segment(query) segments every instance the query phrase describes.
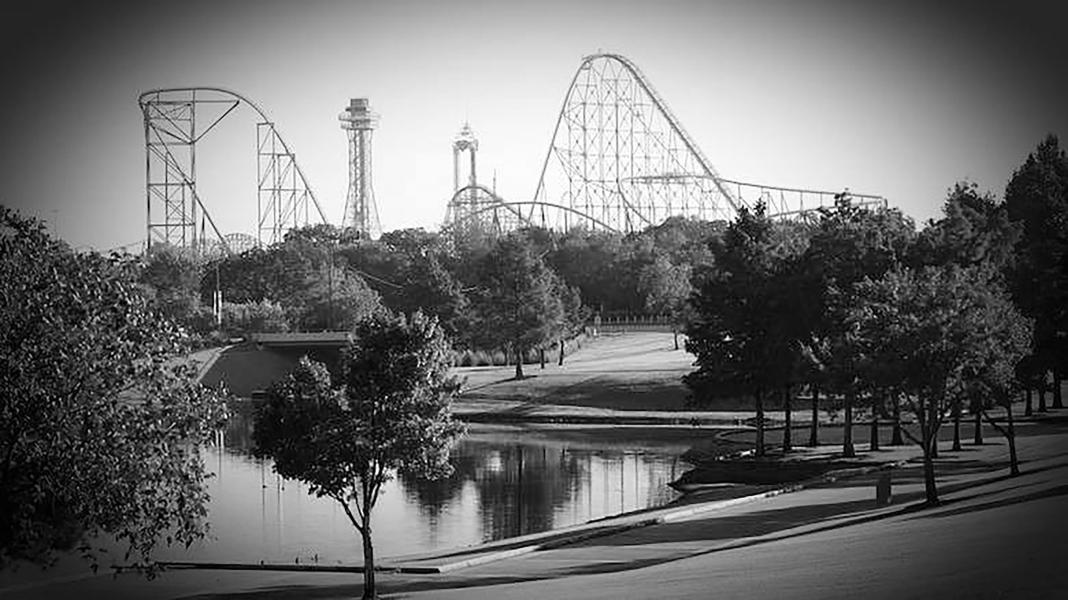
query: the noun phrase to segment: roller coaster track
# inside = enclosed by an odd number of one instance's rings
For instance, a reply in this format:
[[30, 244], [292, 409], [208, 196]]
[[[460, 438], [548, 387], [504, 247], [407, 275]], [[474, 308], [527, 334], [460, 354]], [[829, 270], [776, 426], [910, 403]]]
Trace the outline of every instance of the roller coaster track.
[[456, 191], [450, 200], [446, 220], [440, 232], [457, 237], [480, 235], [497, 236], [518, 228], [535, 227], [550, 229], [562, 229], [561, 223], [552, 220], [562, 214], [572, 216], [578, 220], [590, 222], [600, 229], [611, 230], [608, 225], [571, 208], [534, 200], [513, 202], [506, 201], [484, 186], [476, 184], [466, 186]]
[[235, 236], [221, 233], [197, 189], [196, 156], [197, 144], [241, 104], [252, 109], [260, 120], [256, 123], [257, 142], [257, 204], [256, 243], [262, 245], [280, 241], [289, 228], [306, 225], [315, 220], [310, 208], [314, 207], [319, 222], [328, 222], [292, 152], [265, 111], [246, 96], [225, 88], [204, 86], [154, 89], [142, 93], [137, 100], [144, 118], [146, 158], [147, 245], [160, 242], [207, 251], [215, 247], [228, 253]]
[[[520, 213], [537, 209], [543, 215], [554, 210], [557, 214], [540, 222], [553, 222], [555, 228], [566, 229], [576, 226], [630, 233], [679, 215], [709, 220], [733, 218], [739, 210], [764, 203], [770, 216], [784, 218], [806, 217], [818, 210], [832, 208], [838, 192], [776, 186], [730, 180], [721, 176], [654, 86], [634, 62], [619, 54], [599, 53], [584, 57], [568, 86], [541, 169], [532, 202], [507, 202], [498, 197], [478, 210], [462, 210], [463, 201], [469, 204], [475, 191], [453, 194], [446, 219], [456, 231], [479, 225], [492, 229], [503, 224], [535, 224], [532, 218], [491, 222], [487, 215], [497, 215], [511, 205]], [[884, 197], [846, 192], [860, 206], [886, 206]], [[476, 220], [466, 225], [456, 224], [463, 219]]]

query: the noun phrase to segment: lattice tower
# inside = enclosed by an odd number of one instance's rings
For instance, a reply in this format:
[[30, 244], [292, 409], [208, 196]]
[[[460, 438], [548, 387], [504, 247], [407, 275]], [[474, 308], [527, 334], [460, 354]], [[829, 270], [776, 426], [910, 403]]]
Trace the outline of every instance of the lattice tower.
[[379, 116], [371, 112], [366, 98], [352, 98], [348, 107], [338, 116], [342, 128], [347, 132], [349, 157], [349, 184], [342, 227], [354, 229], [361, 238], [375, 239], [382, 233], [372, 186], [371, 137]]

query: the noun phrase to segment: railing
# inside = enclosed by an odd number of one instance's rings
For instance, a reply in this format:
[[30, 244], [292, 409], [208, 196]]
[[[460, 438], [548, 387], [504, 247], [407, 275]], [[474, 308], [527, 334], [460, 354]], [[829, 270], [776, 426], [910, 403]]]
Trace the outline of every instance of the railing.
[[618, 333], [630, 331], [648, 331], [673, 332], [676, 328], [668, 315], [619, 315], [617, 316], [595, 317], [588, 322], [588, 327], [599, 333]]

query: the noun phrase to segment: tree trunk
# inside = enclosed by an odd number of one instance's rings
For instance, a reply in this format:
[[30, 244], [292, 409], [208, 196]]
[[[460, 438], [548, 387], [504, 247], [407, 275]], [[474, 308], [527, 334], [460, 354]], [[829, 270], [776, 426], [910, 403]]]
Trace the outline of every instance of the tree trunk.
[[756, 412], [756, 445], [755, 450], [756, 456], [765, 456], [764, 439], [765, 430], [764, 421], [763, 392], [761, 389], [757, 389], [754, 395]]
[[843, 446], [842, 453], [843, 457], [850, 458], [855, 456], [855, 451], [852, 436], [853, 414], [853, 406], [855, 402], [855, 391], [850, 389], [845, 396], [844, 417]]
[[559, 347], [558, 366], [564, 366], [565, 350], [565, 341], [563, 337], [561, 337], [559, 343]]
[[1025, 401], [1025, 416], [1033, 416], [1033, 391], [1029, 386], [1026, 390]]
[[784, 453], [789, 453], [792, 448], [792, 417], [791, 394], [790, 385], [786, 384], [783, 389], [783, 403], [785, 422], [783, 434], [783, 439], [782, 448]]
[[1010, 451], [1010, 474], [1013, 476], [1019, 475], [1018, 457], [1016, 449], [1014, 423], [1011, 399], [1006, 406], [1007, 414], [1007, 419], [1008, 433], [1007, 437]]
[[363, 543], [364, 565], [363, 577], [364, 581], [362, 600], [372, 600], [377, 598], [376, 587], [374, 564], [374, 551], [372, 539], [372, 533], [369, 512], [364, 512], [365, 516], [363, 519], [363, 530], [361, 531]]
[[936, 426], [936, 411], [939, 404], [938, 402], [930, 402], [928, 408], [930, 413], [927, 417], [928, 421], [928, 426], [931, 432], [931, 439], [930, 444], [931, 454], [930, 452], [931, 458], [939, 458], [938, 429]]
[[925, 491], [925, 498], [926, 504], [931, 506], [938, 505], [939, 501], [935, 478], [933, 460], [934, 456], [930, 448], [935, 445], [934, 439], [927, 442], [929, 449], [924, 451], [923, 463]]
[[891, 446], [899, 446], [904, 444], [901, 420], [900, 392], [894, 392], [893, 397], [893, 420]]
[[674, 350], [677, 350], [676, 351], [680, 349], [678, 337], [679, 337], [678, 327], [673, 326], [672, 331], [673, 329], [674, 345]]
[[809, 446], [814, 447], [819, 446], [819, 390], [818, 386], [813, 386], [812, 393], [812, 417], [810, 427]]
[[981, 418], [981, 407], [977, 407], [974, 420], [974, 428], [975, 428], [973, 441], [974, 445], [983, 445], [984, 443]]
[[934, 473], [933, 456], [932, 449], [937, 447], [936, 443], [933, 443], [934, 437], [931, 430], [933, 424], [929, 423], [927, 412], [927, 403], [921, 394], [918, 416], [920, 420], [920, 427], [923, 455], [923, 465], [925, 489], [925, 497], [927, 505], [937, 505], [939, 501]]
[[871, 414], [870, 431], [870, 451], [877, 451], [880, 449], [879, 438], [879, 414], [875, 407], [873, 406]]
[[953, 414], [953, 440], [952, 451], [958, 452], [962, 450], [960, 429], [961, 423], [961, 407], [959, 401], [954, 403]]
[[1056, 409], [1060, 409], [1064, 407], [1063, 404], [1061, 386], [1061, 379], [1060, 374], [1055, 368], [1053, 371], [1053, 388], [1052, 393], [1053, 397], [1052, 408]]
[[521, 380], [524, 378], [523, 365], [523, 350], [517, 346], [516, 351], [515, 376], [515, 380]]
[[1044, 380], [1038, 389], [1038, 412], [1042, 413], [1047, 412], [1046, 399], [1046, 385]]
[[544, 371], [546, 364], [546, 353], [543, 347], [539, 349], [540, 368]]

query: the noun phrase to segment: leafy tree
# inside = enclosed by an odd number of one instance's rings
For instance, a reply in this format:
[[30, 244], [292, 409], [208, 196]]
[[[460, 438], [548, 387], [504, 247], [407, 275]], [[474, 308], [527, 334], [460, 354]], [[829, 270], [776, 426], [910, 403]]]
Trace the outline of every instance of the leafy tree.
[[21, 560], [49, 564], [59, 551], [78, 550], [95, 566], [110, 537], [127, 546], [126, 559], [152, 570], [151, 554], [163, 542], [187, 545], [204, 536], [207, 495], [199, 444], [208, 440], [225, 415], [219, 396], [196, 383], [196, 369], [181, 359], [184, 339], [180, 329], [155, 310], [138, 285], [139, 267], [128, 260], [72, 251], [63, 243], [50, 239], [41, 224], [0, 207], [0, 351], [0, 568]]
[[762, 203], [753, 212], [743, 209], [721, 238], [716, 238], [712, 246], [714, 266], [701, 268], [694, 277], [695, 291], [690, 300], [694, 316], [687, 328], [686, 349], [696, 357], [697, 370], [683, 377], [697, 404], [718, 397], [736, 397], [741, 394], [751, 395], [755, 401], [757, 433], [756, 454], [764, 455], [764, 399], [768, 391], [780, 388], [794, 362], [796, 347], [784, 333], [782, 316], [788, 312], [782, 286], [786, 260], [799, 249], [789, 239], [777, 234], [775, 226], [765, 214]]
[[[926, 228], [920, 232], [912, 249], [912, 263], [918, 265], [954, 265], [983, 269], [988, 277], [1000, 284], [1005, 273], [1013, 268], [1015, 260], [1015, 245], [1020, 237], [1021, 225], [1009, 220], [1006, 205], [1000, 204], [989, 194], [980, 194], [975, 184], [957, 183], [950, 191], [943, 208], [943, 218], [929, 222]], [[982, 444], [982, 410], [986, 397], [981, 387], [973, 382], [965, 387], [954, 399], [952, 412], [953, 426], [953, 450], [961, 450], [960, 429], [964, 410], [971, 410], [975, 418], [975, 443]]]
[[451, 402], [460, 385], [450, 374], [451, 350], [437, 322], [416, 312], [410, 319], [377, 314], [358, 322], [351, 343], [343, 352], [341, 373], [335, 386], [324, 365], [303, 358], [293, 372], [270, 388], [266, 402], [258, 409], [254, 434], [255, 454], [274, 459], [274, 469], [282, 476], [307, 482], [310, 493], [336, 500], [362, 538], [364, 563], [364, 598], [376, 597], [372, 514], [383, 484], [397, 473], [426, 478], [440, 478], [450, 473], [449, 451], [463, 429], [451, 416]]
[[555, 289], [554, 294], [560, 299], [562, 311], [562, 319], [556, 333], [558, 349], [558, 365], [563, 367], [565, 355], [565, 345], [567, 340], [581, 333], [590, 316], [591, 311], [583, 302], [579, 289], [574, 286], [568, 286], [560, 277], [553, 275]]
[[522, 366], [526, 351], [550, 343], [560, 330], [564, 319], [563, 306], [556, 292], [558, 287], [554, 276], [541, 259], [533, 254], [523, 235], [514, 235], [499, 240], [482, 262], [481, 279], [485, 287], [478, 294], [477, 309], [481, 323], [479, 328], [487, 345], [496, 344], [510, 349], [516, 358], [515, 378], [521, 380], [524, 376]]
[[350, 330], [358, 321], [382, 309], [378, 294], [371, 289], [360, 276], [346, 269], [324, 265], [320, 271], [307, 277], [302, 290], [288, 297], [286, 309], [290, 316], [290, 322], [295, 323], [298, 330], [311, 331], [334, 330]]
[[855, 345], [854, 333], [844, 327], [846, 314], [855, 304], [855, 286], [866, 279], [877, 279], [903, 262], [915, 237], [914, 224], [898, 210], [881, 208], [872, 210], [853, 205], [846, 193], [837, 197], [835, 209], [823, 212], [813, 232], [803, 260], [808, 277], [814, 277], [819, 283], [812, 310], [812, 332], [808, 345], [813, 357], [818, 360], [819, 369], [826, 386], [841, 396], [843, 401], [844, 423], [843, 456], [855, 456], [852, 430], [860, 383]]
[[884, 364], [901, 377], [901, 387], [907, 394], [906, 406], [915, 414], [920, 426], [920, 437], [912, 439], [923, 449], [926, 499], [930, 505], [938, 502], [933, 463], [939, 429], [954, 407], [954, 398], [973, 382], [982, 382], [1001, 391], [1007, 390], [1012, 366], [1022, 357], [1029, 338], [1028, 323], [1019, 316], [1007, 295], [980, 269], [964, 269], [950, 264], [944, 267], [926, 267], [919, 271], [900, 269], [890, 271], [878, 280], [861, 282], [856, 288], [856, 303], [846, 314], [846, 327], [854, 332], [852, 352], [861, 362]]
[[410, 262], [403, 276], [403, 290], [397, 303], [391, 309], [409, 314], [420, 310], [425, 313], [437, 317], [447, 335], [454, 341], [467, 340], [470, 336], [471, 307], [470, 303], [459, 282], [444, 266], [438, 254], [429, 252], [428, 255], [415, 258]]
[[139, 280], [145, 287], [154, 306], [170, 318], [180, 324], [190, 326], [196, 321], [200, 307], [199, 289], [203, 268], [193, 250], [158, 243], [151, 246], [143, 257]]
[[621, 235], [615, 233], [574, 229], [561, 235], [545, 257], [547, 264], [570, 286], [577, 287], [585, 304], [602, 313], [618, 309], [626, 295], [627, 279], [620, 275], [620, 257], [624, 254]]
[[975, 183], [959, 182], [951, 189], [942, 209], [942, 218], [930, 221], [917, 237], [910, 251], [911, 263], [916, 266], [954, 264], [964, 267], [985, 265], [991, 270], [991, 274], [1004, 272], [1012, 267], [1015, 258], [1014, 247], [1020, 237], [1021, 229], [1020, 224], [1010, 221], [1006, 204], [998, 203], [989, 193], [980, 194]]
[[666, 315], [671, 319], [675, 350], [679, 350], [678, 334], [680, 329], [685, 323], [689, 306], [688, 299], [693, 290], [690, 280], [691, 266], [687, 264], [673, 265], [666, 256], [661, 255], [641, 272], [639, 280], [640, 289], [644, 291], [646, 310], [655, 315]]
[[[1010, 287], [1014, 300], [1024, 314], [1035, 320], [1034, 350], [1035, 365], [1054, 374], [1054, 407], [1063, 406], [1060, 383], [1068, 360], [1068, 157], [1060, 147], [1056, 136], [1050, 135], [1027, 158], [1023, 165], [1015, 171], [1006, 188], [1005, 203], [1009, 218], [1022, 226], [1022, 235], [1016, 245], [1017, 264], [1010, 272]], [[1039, 388], [1040, 400], [1044, 398], [1044, 390]]]

